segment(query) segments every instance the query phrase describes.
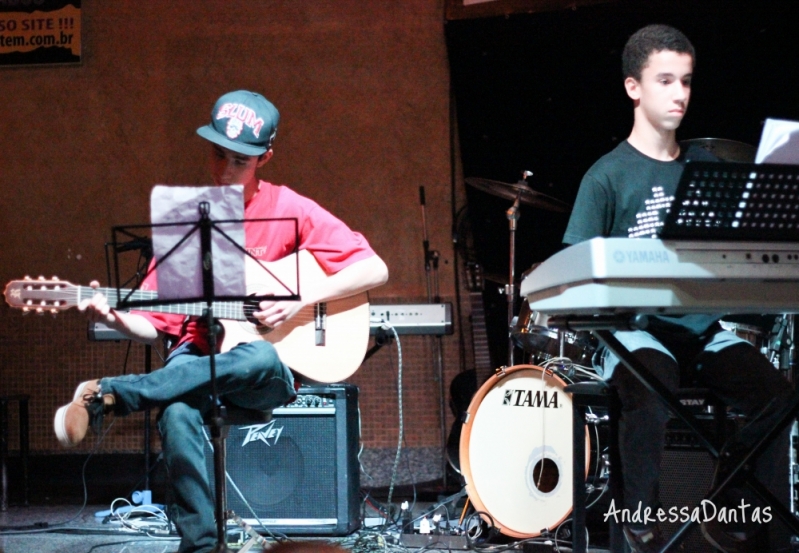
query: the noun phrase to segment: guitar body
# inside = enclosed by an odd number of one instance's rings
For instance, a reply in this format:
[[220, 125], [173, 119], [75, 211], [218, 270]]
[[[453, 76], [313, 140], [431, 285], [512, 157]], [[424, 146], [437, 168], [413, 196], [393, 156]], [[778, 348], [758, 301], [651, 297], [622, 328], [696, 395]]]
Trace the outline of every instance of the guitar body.
[[[225, 331], [220, 350], [224, 352], [239, 344], [261, 339], [271, 342], [275, 347], [282, 361], [295, 371], [314, 381], [328, 383], [345, 380], [359, 368], [368, 346], [370, 313], [367, 293], [357, 295], [319, 304], [306, 306], [290, 319], [274, 329], [257, 325], [250, 321], [220, 320]], [[248, 294], [286, 293], [279, 282], [285, 283], [291, 290], [296, 290], [296, 263], [293, 255], [277, 261], [264, 264], [270, 269], [268, 273], [249, 257], [245, 266]], [[310, 253], [302, 249], [299, 255], [300, 286], [308, 286], [329, 278]]]

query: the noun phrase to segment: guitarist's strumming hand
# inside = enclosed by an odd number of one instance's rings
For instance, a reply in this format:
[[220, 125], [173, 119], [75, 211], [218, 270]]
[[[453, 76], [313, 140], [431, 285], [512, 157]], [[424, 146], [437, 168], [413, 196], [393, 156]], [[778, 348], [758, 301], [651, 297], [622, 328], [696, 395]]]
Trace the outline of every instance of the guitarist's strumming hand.
[[[126, 335], [132, 339], [142, 342], [152, 344], [156, 343], [159, 338], [159, 334], [155, 327], [145, 318], [139, 315], [131, 313], [123, 313], [111, 308], [105, 295], [98, 292], [91, 297], [80, 301], [77, 306], [78, 310], [84, 313], [90, 322], [103, 324]], [[99, 282], [95, 280], [90, 283], [90, 287], [96, 290], [99, 286]]]
[[254, 312], [253, 315], [262, 325], [272, 328], [276, 328], [299, 312], [307, 304], [303, 301], [261, 301], [259, 304], [260, 311]]

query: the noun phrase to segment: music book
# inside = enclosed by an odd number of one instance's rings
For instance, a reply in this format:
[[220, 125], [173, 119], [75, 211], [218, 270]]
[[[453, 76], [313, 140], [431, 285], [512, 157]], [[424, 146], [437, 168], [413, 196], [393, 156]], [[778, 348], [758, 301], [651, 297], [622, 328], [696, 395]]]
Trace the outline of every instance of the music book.
[[764, 125], [755, 160], [756, 163], [788, 164], [799, 164], [799, 122], [787, 120], [768, 118]]
[[[243, 249], [245, 242], [244, 227], [241, 221], [244, 217], [243, 185], [213, 186], [178, 186], [156, 185], [151, 194], [151, 221], [153, 225], [153, 256], [160, 261], [157, 269], [158, 299], [174, 299], [197, 298], [203, 296], [201, 237], [197, 224], [200, 219], [199, 206], [201, 202], [209, 202], [211, 221], [225, 221], [211, 229], [211, 246], [215, 296], [246, 296], [244, 263], [245, 253]], [[169, 254], [184, 238], [184, 242]]]

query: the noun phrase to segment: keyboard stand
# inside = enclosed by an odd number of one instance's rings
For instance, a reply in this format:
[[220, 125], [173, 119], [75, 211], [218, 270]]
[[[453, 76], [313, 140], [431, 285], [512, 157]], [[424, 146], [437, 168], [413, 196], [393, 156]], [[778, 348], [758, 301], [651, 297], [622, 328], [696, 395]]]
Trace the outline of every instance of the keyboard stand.
[[[631, 352], [613, 336], [612, 330], [643, 330], [646, 325], [646, 317], [638, 315], [586, 316], [559, 315], [551, 317], [548, 322], [549, 327], [563, 330], [578, 331], [591, 331], [594, 336], [615, 355], [646, 388], [664, 402], [668, 409], [686, 425], [697, 437], [700, 443], [717, 461], [721, 452], [712, 441], [712, 436], [700, 426], [695, 418], [657, 378], [633, 356]], [[729, 475], [705, 496], [711, 501], [718, 496], [749, 463], [757, 458], [768, 444], [793, 421], [799, 411], [799, 394], [795, 393], [793, 399], [770, 431], [763, 435], [757, 443], [744, 453]], [[799, 521], [782, 502], [778, 499], [751, 473], [743, 473], [746, 485], [765, 503], [771, 507], [775, 515], [781, 519], [795, 535], [799, 535]], [[684, 523], [670, 539], [662, 551], [667, 552], [681, 542], [685, 535], [696, 522], [689, 520]], [[585, 553], [585, 548], [580, 552], [576, 547], [573, 553]]]

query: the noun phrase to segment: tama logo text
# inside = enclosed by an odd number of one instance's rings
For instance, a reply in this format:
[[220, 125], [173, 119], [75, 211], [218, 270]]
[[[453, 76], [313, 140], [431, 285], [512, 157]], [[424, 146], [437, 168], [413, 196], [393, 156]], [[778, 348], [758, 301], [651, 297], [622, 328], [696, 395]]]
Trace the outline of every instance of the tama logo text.
[[535, 391], [522, 389], [520, 390], [505, 390], [502, 405], [525, 407], [546, 408], [558, 408], [558, 391]]

